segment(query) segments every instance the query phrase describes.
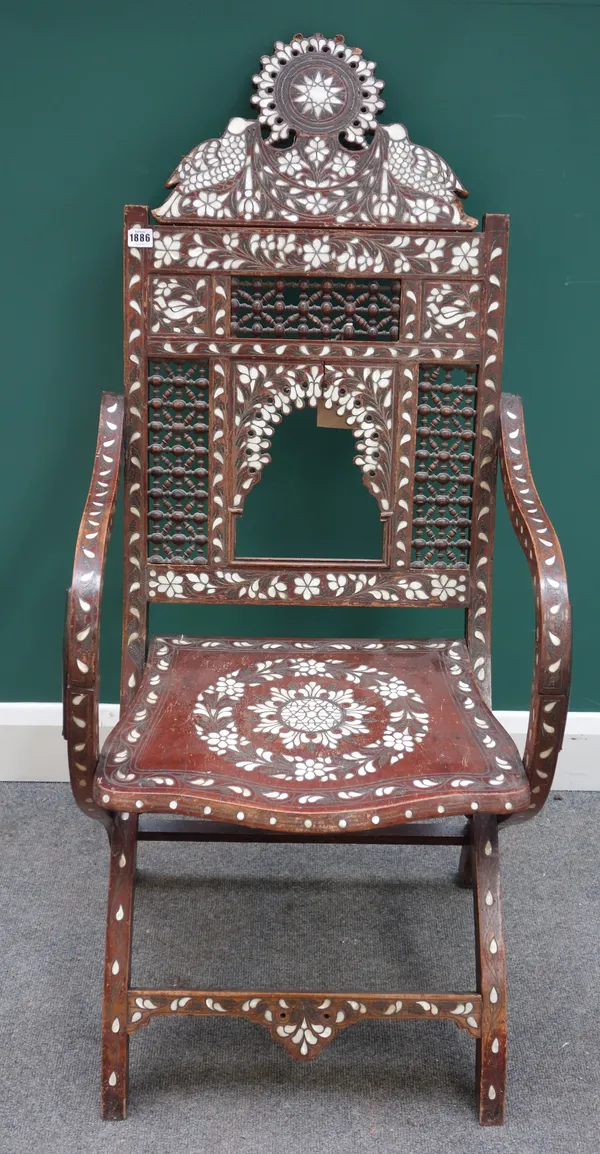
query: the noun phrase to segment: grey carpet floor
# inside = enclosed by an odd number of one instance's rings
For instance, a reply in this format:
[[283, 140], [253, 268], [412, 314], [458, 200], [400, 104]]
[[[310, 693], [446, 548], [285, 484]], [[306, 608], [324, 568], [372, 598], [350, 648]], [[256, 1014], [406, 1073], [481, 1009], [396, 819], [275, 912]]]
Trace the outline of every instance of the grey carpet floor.
[[[0, 1154], [330, 1154], [453, 1154], [600, 1154], [599, 942], [600, 900], [598, 849], [600, 794], [563, 794], [533, 823], [505, 831], [502, 850], [509, 979], [509, 1079], [505, 1128], [481, 1130], [477, 1123], [474, 1095], [474, 1042], [448, 1023], [365, 1023], [344, 1032], [313, 1064], [294, 1064], [261, 1028], [237, 1020], [159, 1019], [132, 1039], [129, 1118], [123, 1123], [101, 1123], [98, 1104], [102, 951], [108, 853], [104, 832], [77, 812], [66, 785], [0, 785], [1, 906], [0, 911]], [[137, 983], [272, 988], [469, 989], [474, 981], [471, 895], [455, 886], [456, 848], [144, 845], [140, 847], [136, 907], [133, 980]]]

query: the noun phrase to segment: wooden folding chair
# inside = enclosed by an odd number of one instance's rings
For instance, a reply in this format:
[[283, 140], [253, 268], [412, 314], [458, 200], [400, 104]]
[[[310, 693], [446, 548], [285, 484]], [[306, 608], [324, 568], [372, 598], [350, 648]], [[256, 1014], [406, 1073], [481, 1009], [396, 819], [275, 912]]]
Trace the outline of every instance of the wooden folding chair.
[[[83, 813], [104, 823], [111, 844], [102, 1037], [102, 1108], [105, 1119], [125, 1118], [129, 1035], [158, 1015], [236, 1016], [261, 1025], [294, 1059], [311, 1060], [345, 1028], [363, 1020], [449, 1019], [476, 1039], [480, 1122], [501, 1124], [505, 1097], [506, 991], [497, 829], [536, 814], [548, 796], [564, 731], [570, 680], [570, 615], [562, 553], [530, 475], [520, 399], [500, 394], [509, 217], [488, 214], [480, 232], [461, 206], [466, 192], [448, 165], [432, 151], [411, 143], [403, 124], [379, 125], [382, 86], [371, 63], [342, 39], [298, 36], [262, 59], [254, 97], [258, 119], [231, 119], [222, 138], [202, 143], [177, 165], [166, 202], [150, 216], [142, 205], [125, 209], [125, 397], [104, 393], [92, 481], [80, 528], [68, 604], [65, 656], [65, 725], [73, 794]], [[461, 846], [461, 880], [473, 886], [477, 951], [477, 990], [460, 992], [131, 989], [130, 964], [136, 842], [151, 839]], [[381, 555], [368, 561], [242, 557], [235, 538], [248, 494], [269, 467], [272, 435], [294, 408], [307, 408], [353, 431], [356, 466], [380, 513]], [[148, 637], [148, 605], [162, 603], [455, 607], [464, 609], [464, 640], [315, 640]], [[530, 721], [524, 758], [490, 710], [492, 557], [498, 455], [509, 514], [531, 570], [535, 594], [536, 634]], [[98, 633], [104, 565], [121, 468], [124, 476], [125, 558], [121, 717], [101, 752], [98, 738]], [[446, 818], [466, 819], [449, 829]]]

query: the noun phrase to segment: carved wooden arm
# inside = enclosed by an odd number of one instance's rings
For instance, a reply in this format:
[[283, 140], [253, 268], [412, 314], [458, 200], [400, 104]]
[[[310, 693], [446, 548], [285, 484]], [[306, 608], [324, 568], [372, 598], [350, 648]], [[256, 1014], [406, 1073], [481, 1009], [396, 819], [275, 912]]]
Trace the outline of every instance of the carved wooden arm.
[[565, 567], [558, 539], [540, 500], [533, 481], [528, 456], [521, 398], [505, 394], [502, 399], [500, 461], [503, 486], [509, 514], [532, 573], [535, 597], [536, 632], [534, 668], [529, 721], [524, 760], [531, 786], [532, 798], [527, 816], [531, 816], [542, 807], [550, 791], [566, 723], [571, 677], [571, 618]]
[[114, 515], [121, 459], [124, 408], [122, 396], [105, 392], [102, 396], [98, 433], [92, 478], [78, 534], [71, 587], [68, 591], [65, 627], [63, 716], [63, 734], [67, 741], [70, 778], [74, 797], [83, 812], [110, 827], [111, 816], [92, 800], [92, 784], [99, 753], [99, 724], [98, 720], [99, 686], [98, 660], [100, 607], [106, 554]]

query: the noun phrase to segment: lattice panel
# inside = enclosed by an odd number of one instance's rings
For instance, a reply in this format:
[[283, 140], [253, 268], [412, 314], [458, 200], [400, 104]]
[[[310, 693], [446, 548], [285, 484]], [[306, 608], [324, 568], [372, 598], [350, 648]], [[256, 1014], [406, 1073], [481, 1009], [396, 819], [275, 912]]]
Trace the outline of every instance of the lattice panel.
[[148, 543], [149, 561], [157, 563], [191, 561], [197, 564], [207, 560], [206, 524], [208, 515], [208, 363], [185, 364], [172, 361], [150, 362], [149, 371], [148, 425]]
[[412, 567], [436, 566], [441, 568], [468, 565], [470, 548], [476, 405], [476, 370], [437, 366], [421, 368], [419, 384], [412, 533]]
[[357, 280], [330, 279], [322, 277], [295, 278], [291, 277], [232, 277], [231, 292], [231, 336], [296, 337], [307, 339], [397, 341], [399, 335], [400, 281], [391, 279]]

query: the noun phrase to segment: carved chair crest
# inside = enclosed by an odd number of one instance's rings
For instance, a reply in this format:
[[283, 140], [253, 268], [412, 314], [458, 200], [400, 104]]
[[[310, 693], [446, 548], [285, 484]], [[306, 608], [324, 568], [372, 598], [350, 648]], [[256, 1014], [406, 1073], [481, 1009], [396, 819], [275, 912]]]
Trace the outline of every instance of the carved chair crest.
[[380, 95], [384, 83], [374, 75], [375, 64], [363, 58], [361, 50], [348, 47], [341, 36], [328, 39], [318, 34], [308, 37], [297, 34], [288, 45], [278, 40], [273, 55], [261, 57], [261, 71], [252, 79], [258, 90], [251, 99], [259, 111], [257, 121], [234, 117], [221, 138], [202, 143], [182, 160], [167, 183], [175, 189], [154, 215], [160, 220], [228, 219], [251, 222], [259, 219], [281, 223], [329, 223], [368, 227], [391, 224], [420, 227], [433, 224], [438, 228], [474, 228], [478, 222], [464, 214], [460, 200], [468, 194], [447, 163], [431, 150], [412, 143], [403, 124], [380, 125], [376, 118], [385, 105]]

